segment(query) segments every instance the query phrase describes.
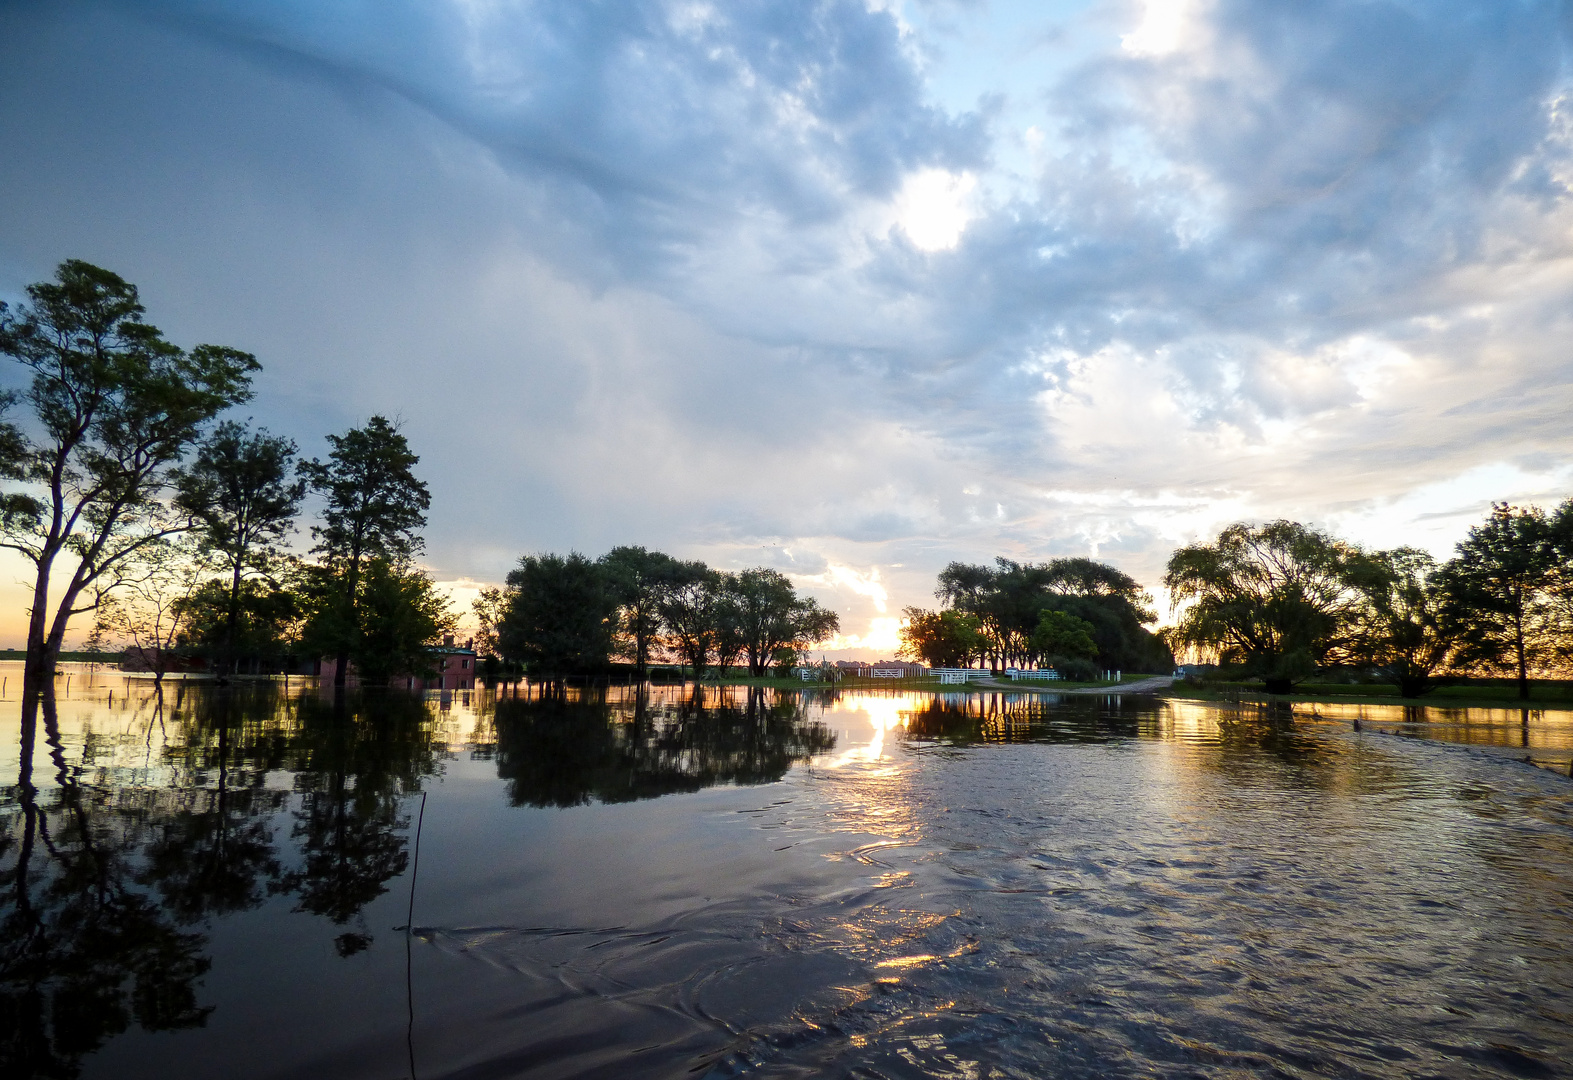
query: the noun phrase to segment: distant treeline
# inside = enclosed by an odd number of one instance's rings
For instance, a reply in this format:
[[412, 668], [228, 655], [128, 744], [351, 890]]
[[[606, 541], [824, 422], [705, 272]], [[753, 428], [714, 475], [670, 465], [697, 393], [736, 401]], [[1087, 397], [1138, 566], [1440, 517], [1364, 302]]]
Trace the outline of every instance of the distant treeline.
[[790, 580], [776, 570], [760, 568], [731, 573], [642, 548], [624, 545], [593, 561], [579, 553], [526, 555], [508, 576], [504, 589], [486, 589], [473, 605], [482, 628], [476, 646], [499, 663], [502, 674], [526, 670], [534, 680], [563, 685], [566, 679], [603, 673], [613, 657], [630, 662], [642, 679], [652, 661], [672, 660], [689, 666], [696, 680], [713, 668], [722, 671], [744, 662], [754, 677], [797, 664], [808, 648], [839, 632], [839, 617], [811, 598], [798, 596]]
[[1420, 696], [1454, 676], [1508, 674], [1517, 680], [1520, 698], [1528, 699], [1530, 676], [1565, 673], [1573, 659], [1573, 499], [1551, 512], [1497, 503], [1486, 520], [1472, 528], [1446, 563], [1412, 547], [1374, 552], [1293, 521], [1229, 525], [1213, 542], [1182, 547], [1171, 556], [1164, 579], [1179, 617], [1163, 634], [1171, 646], [1215, 659], [1236, 676], [1261, 678], [1270, 692], [1286, 693], [1295, 683], [1335, 668], [1361, 668], [1397, 684], [1403, 697]]
[[939, 667], [1054, 667], [1069, 678], [1095, 679], [1099, 670], [1168, 671], [1174, 659], [1165, 642], [1146, 627], [1157, 620], [1151, 598], [1133, 578], [1114, 568], [1087, 558], [1060, 558], [1039, 565], [997, 558], [993, 567], [952, 562], [940, 573], [936, 595], [945, 606], [937, 612], [908, 606], [902, 632], [903, 654]]

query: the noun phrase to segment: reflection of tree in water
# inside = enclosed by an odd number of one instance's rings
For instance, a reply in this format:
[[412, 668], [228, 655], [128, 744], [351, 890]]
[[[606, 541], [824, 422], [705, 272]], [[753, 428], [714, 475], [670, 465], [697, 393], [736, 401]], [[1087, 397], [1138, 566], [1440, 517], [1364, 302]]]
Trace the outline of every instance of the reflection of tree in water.
[[[387, 883], [406, 869], [409, 818], [401, 806], [405, 796], [419, 790], [422, 778], [438, 770], [429, 709], [424, 699], [389, 692], [336, 705], [313, 697], [298, 698], [288, 763], [303, 799], [292, 832], [301, 856], [300, 865], [284, 874], [277, 889], [297, 895], [297, 910], [322, 915], [341, 925], [348, 922], [367, 904], [386, 891]], [[364, 948], [371, 938], [358, 932], [338, 938], [340, 952], [346, 955]]]
[[757, 784], [779, 780], [792, 765], [834, 748], [835, 736], [820, 723], [805, 721], [800, 704], [786, 696], [773, 700], [754, 690], [743, 703], [702, 704], [696, 701], [652, 706], [643, 698], [620, 704], [551, 700], [503, 700], [495, 707], [498, 776], [510, 782], [510, 798], [515, 805], [567, 807], [597, 801], [620, 802], [693, 791], [720, 784]]
[[282, 740], [276, 724], [277, 696], [233, 691], [214, 695], [192, 695], [193, 707], [178, 725], [179, 739], [165, 748], [165, 760], [177, 769], [177, 779], [168, 795], [174, 805], [150, 825], [152, 836], [143, 855], [147, 863], [141, 879], [158, 890], [166, 907], [184, 923], [255, 907], [278, 882], [281, 870], [273, 839], [272, 816], [284, 806], [285, 794], [265, 788], [266, 773], [276, 759]]
[[[134, 1023], [151, 1032], [202, 1025], [210, 1008], [197, 1005], [196, 984], [208, 967], [205, 935], [179, 930], [174, 919], [150, 896], [137, 888], [137, 856], [158, 809], [153, 795], [126, 801], [119, 792], [81, 786], [64, 761], [51, 687], [41, 695], [29, 695], [23, 705], [19, 778], [4, 806], [4, 832], [0, 836], [0, 884], [8, 908], [0, 918], [0, 1073], [19, 1076], [68, 1077], [78, 1074], [80, 1059]], [[42, 801], [32, 774], [40, 714], [59, 786]]]
[[[271, 893], [294, 893], [300, 909], [346, 923], [405, 869], [407, 816], [399, 812], [400, 799], [437, 767], [427, 702], [397, 695], [359, 701], [339, 710], [314, 699], [288, 700], [270, 689], [184, 692], [184, 687], [155, 698], [147, 729], [167, 731], [162, 760], [174, 773], [170, 785], [157, 789], [90, 785], [66, 759], [51, 692], [23, 706], [19, 776], [0, 807], [0, 1075], [76, 1076], [80, 1059], [134, 1024], [151, 1031], [203, 1025], [209, 1009], [197, 1002], [201, 977], [209, 966], [206, 935], [187, 926], [257, 906]], [[276, 843], [275, 816], [289, 804], [290, 793], [266, 788], [267, 774], [291, 769], [302, 797], [293, 832], [302, 856], [292, 868]], [[337, 944], [347, 954], [370, 942], [366, 934], [344, 934]], [[33, 772], [40, 762], [53, 772], [53, 785], [41, 793]]]
[[1010, 696], [999, 694], [936, 695], [909, 715], [906, 736], [958, 744], [993, 742], [1099, 743], [1118, 738], [1130, 738], [1156, 727], [1151, 707], [1120, 708], [1091, 697], [1071, 698], [1061, 701], [1035, 696]]

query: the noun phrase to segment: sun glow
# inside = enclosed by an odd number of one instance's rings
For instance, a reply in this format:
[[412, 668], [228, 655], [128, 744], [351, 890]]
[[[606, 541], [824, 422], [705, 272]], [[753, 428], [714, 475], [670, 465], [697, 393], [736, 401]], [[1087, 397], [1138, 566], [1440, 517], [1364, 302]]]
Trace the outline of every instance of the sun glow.
[[915, 246], [924, 251], [932, 252], [956, 247], [972, 215], [967, 199], [976, 184], [976, 178], [966, 173], [956, 174], [940, 169], [926, 169], [908, 176], [896, 201], [897, 221]]
[[889, 655], [894, 654], [900, 647], [901, 643], [899, 631], [904, 621], [901, 617], [874, 617], [869, 620], [869, 628], [866, 634], [838, 634], [819, 647], [829, 651], [859, 649], [873, 650]]

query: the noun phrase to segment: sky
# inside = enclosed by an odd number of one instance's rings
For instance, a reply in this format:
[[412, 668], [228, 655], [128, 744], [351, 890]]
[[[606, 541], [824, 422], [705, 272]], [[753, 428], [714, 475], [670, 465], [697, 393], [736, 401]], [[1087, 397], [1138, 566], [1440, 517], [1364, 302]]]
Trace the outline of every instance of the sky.
[[[381, 413], [400, 419], [433, 492], [424, 564], [463, 601], [526, 553], [642, 545], [730, 569], [775, 566], [842, 615], [830, 656], [889, 656], [901, 607], [933, 604], [934, 576], [947, 562], [1094, 555], [1157, 589], [1168, 553], [1233, 521], [1291, 517], [1373, 546], [1419, 545], [1444, 556], [1495, 500], [1553, 505], [1572, 493], [1573, 124], [1566, 7], [1536, 0], [1038, 0], [736, 0], [256, 0], [0, 3], [0, 298], [15, 302], [66, 257], [106, 266], [139, 285], [151, 321], [182, 346], [211, 341], [253, 351], [265, 367], [243, 415], [322, 457], [325, 436]], [[24, 565], [0, 561], [0, 646], [21, 637]]]

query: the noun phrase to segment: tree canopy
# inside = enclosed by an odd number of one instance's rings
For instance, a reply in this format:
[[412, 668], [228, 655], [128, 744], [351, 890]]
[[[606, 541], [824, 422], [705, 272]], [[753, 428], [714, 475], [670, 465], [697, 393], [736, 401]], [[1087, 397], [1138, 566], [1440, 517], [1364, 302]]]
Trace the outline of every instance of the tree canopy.
[[[0, 434], [5, 474], [23, 487], [7, 492], [0, 517], [0, 545], [18, 551], [34, 564], [35, 577], [28, 635], [28, 681], [34, 683], [51, 669], [72, 616], [91, 609], [119, 583], [119, 572], [147, 546], [188, 527], [161, 499], [174, 479], [177, 464], [213, 418], [251, 395], [250, 380], [259, 366], [252, 355], [225, 346], [199, 345], [187, 352], [168, 341], [147, 321], [135, 286], [111, 272], [77, 259], [59, 265], [54, 281], [28, 286], [29, 304], [14, 312], [0, 302], [0, 350], [33, 373], [23, 397], [31, 417]], [[50, 588], [62, 553], [75, 558], [51, 614]]]

